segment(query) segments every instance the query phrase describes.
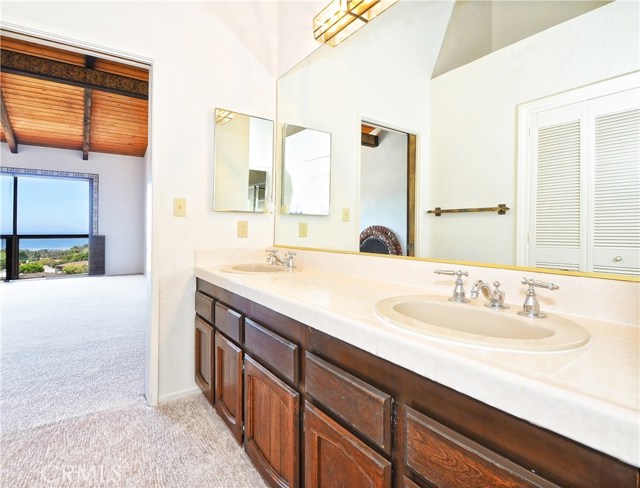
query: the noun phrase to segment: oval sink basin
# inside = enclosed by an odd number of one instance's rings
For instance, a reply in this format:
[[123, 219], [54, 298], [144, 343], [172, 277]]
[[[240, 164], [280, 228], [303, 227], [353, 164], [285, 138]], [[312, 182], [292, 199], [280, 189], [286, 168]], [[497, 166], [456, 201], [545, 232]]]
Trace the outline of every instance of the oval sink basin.
[[590, 339], [588, 331], [578, 324], [568, 319], [550, 314], [543, 318], [531, 318], [519, 316], [517, 305], [507, 309], [494, 310], [484, 307], [481, 300], [465, 304], [451, 303], [446, 297], [422, 295], [417, 296], [401, 296], [384, 299], [375, 304], [375, 314], [384, 321], [392, 325], [417, 334], [451, 342], [484, 347], [522, 351], [539, 351], [543, 352], [568, 350], [577, 348], [588, 343]]
[[281, 266], [278, 266], [267, 263], [248, 263], [244, 264], [239, 264], [228, 266], [221, 268], [222, 271], [231, 273], [248, 274], [278, 274], [298, 272], [299, 268], [294, 268], [294, 270], [290, 270]]

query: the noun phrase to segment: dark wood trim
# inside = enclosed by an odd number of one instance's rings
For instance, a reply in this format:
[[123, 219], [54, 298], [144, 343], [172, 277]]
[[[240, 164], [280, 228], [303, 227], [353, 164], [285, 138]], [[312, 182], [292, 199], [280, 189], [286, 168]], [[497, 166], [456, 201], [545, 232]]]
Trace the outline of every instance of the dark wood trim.
[[416, 217], [416, 172], [417, 150], [417, 136], [414, 134], [408, 134], [407, 163], [407, 241], [406, 245], [407, 251], [407, 256], [415, 256], [415, 239]]
[[88, 88], [84, 92], [84, 103], [83, 126], [82, 151], [83, 154], [82, 157], [83, 160], [88, 160], [90, 145], [91, 116], [92, 98], [93, 90]]
[[362, 146], [375, 148], [379, 146], [379, 137], [376, 135], [369, 134], [367, 133], [361, 132], [361, 144]]
[[148, 82], [86, 67], [61, 62], [17, 52], [0, 49], [0, 64], [2, 72], [20, 75], [75, 86], [102, 91], [139, 99], [148, 100], [149, 89]]
[[2, 92], [0, 90], [0, 121], [2, 125], [6, 141], [11, 152], [11, 153], [16, 154], [18, 153], [18, 145], [6, 106]]

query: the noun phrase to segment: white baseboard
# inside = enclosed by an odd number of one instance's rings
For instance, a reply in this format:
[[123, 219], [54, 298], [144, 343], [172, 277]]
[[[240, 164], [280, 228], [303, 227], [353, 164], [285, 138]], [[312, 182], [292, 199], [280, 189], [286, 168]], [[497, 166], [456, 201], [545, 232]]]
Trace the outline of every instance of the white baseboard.
[[175, 400], [180, 399], [198, 394], [202, 394], [200, 388], [196, 386], [191, 388], [177, 392], [167, 395], [163, 395], [159, 397], [158, 404], [162, 404], [170, 402]]

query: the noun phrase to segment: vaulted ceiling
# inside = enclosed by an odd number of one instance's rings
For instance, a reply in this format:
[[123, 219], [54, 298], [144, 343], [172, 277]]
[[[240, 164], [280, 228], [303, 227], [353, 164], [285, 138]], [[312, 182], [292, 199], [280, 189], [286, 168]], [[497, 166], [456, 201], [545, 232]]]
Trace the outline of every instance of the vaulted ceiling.
[[110, 60], [3, 36], [0, 39], [0, 116], [1, 126], [0, 139], [7, 143], [12, 153], [18, 152], [22, 144], [76, 150], [80, 152], [83, 159], [88, 159], [91, 152], [107, 153], [142, 157], [146, 152], [148, 140], [148, 92], [149, 70]]

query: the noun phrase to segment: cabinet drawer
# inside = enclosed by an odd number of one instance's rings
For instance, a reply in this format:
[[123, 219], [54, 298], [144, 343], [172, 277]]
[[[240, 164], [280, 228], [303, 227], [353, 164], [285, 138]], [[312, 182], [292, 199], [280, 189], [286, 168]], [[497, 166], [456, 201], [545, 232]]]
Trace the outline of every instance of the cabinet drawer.
[[328, 409], [352, 426], [387, 453], [390, 454], [391, 442], [391, 416], [392, 400], [391, 396], [329, 363], [307, 352], [305, 356], [305, 391]]
[[435, 486], [442, 488], [452, 487], [483, 488], [490, 486], [499, 486], [503, 488], [525, 488], [540, 487], [549, 488], [557, 486], [540, 478], [518, 465], [449, 429], [426, 416], [406, 406], [398, 408], [402, 421], [404, 432], [404, 460], [405, 466]]
[[244, 317], [239, 313], [225, 306], [220, 303], [216, 302], [214, 308], [214, 324], [217, 329], [239, 344], [242, 342], [242, 325]]
[[195, 309], [196, 313], [208, 322], [213, 323], [213, 310], [214, 300], [210, 297], [199, 292], [195, 292]]
[[244, 335], [246, 349], [264, 361], [278, 373], [295, 385], [298, 383], [298, 346], [256, 323], [249, 319], [245, 319]]

